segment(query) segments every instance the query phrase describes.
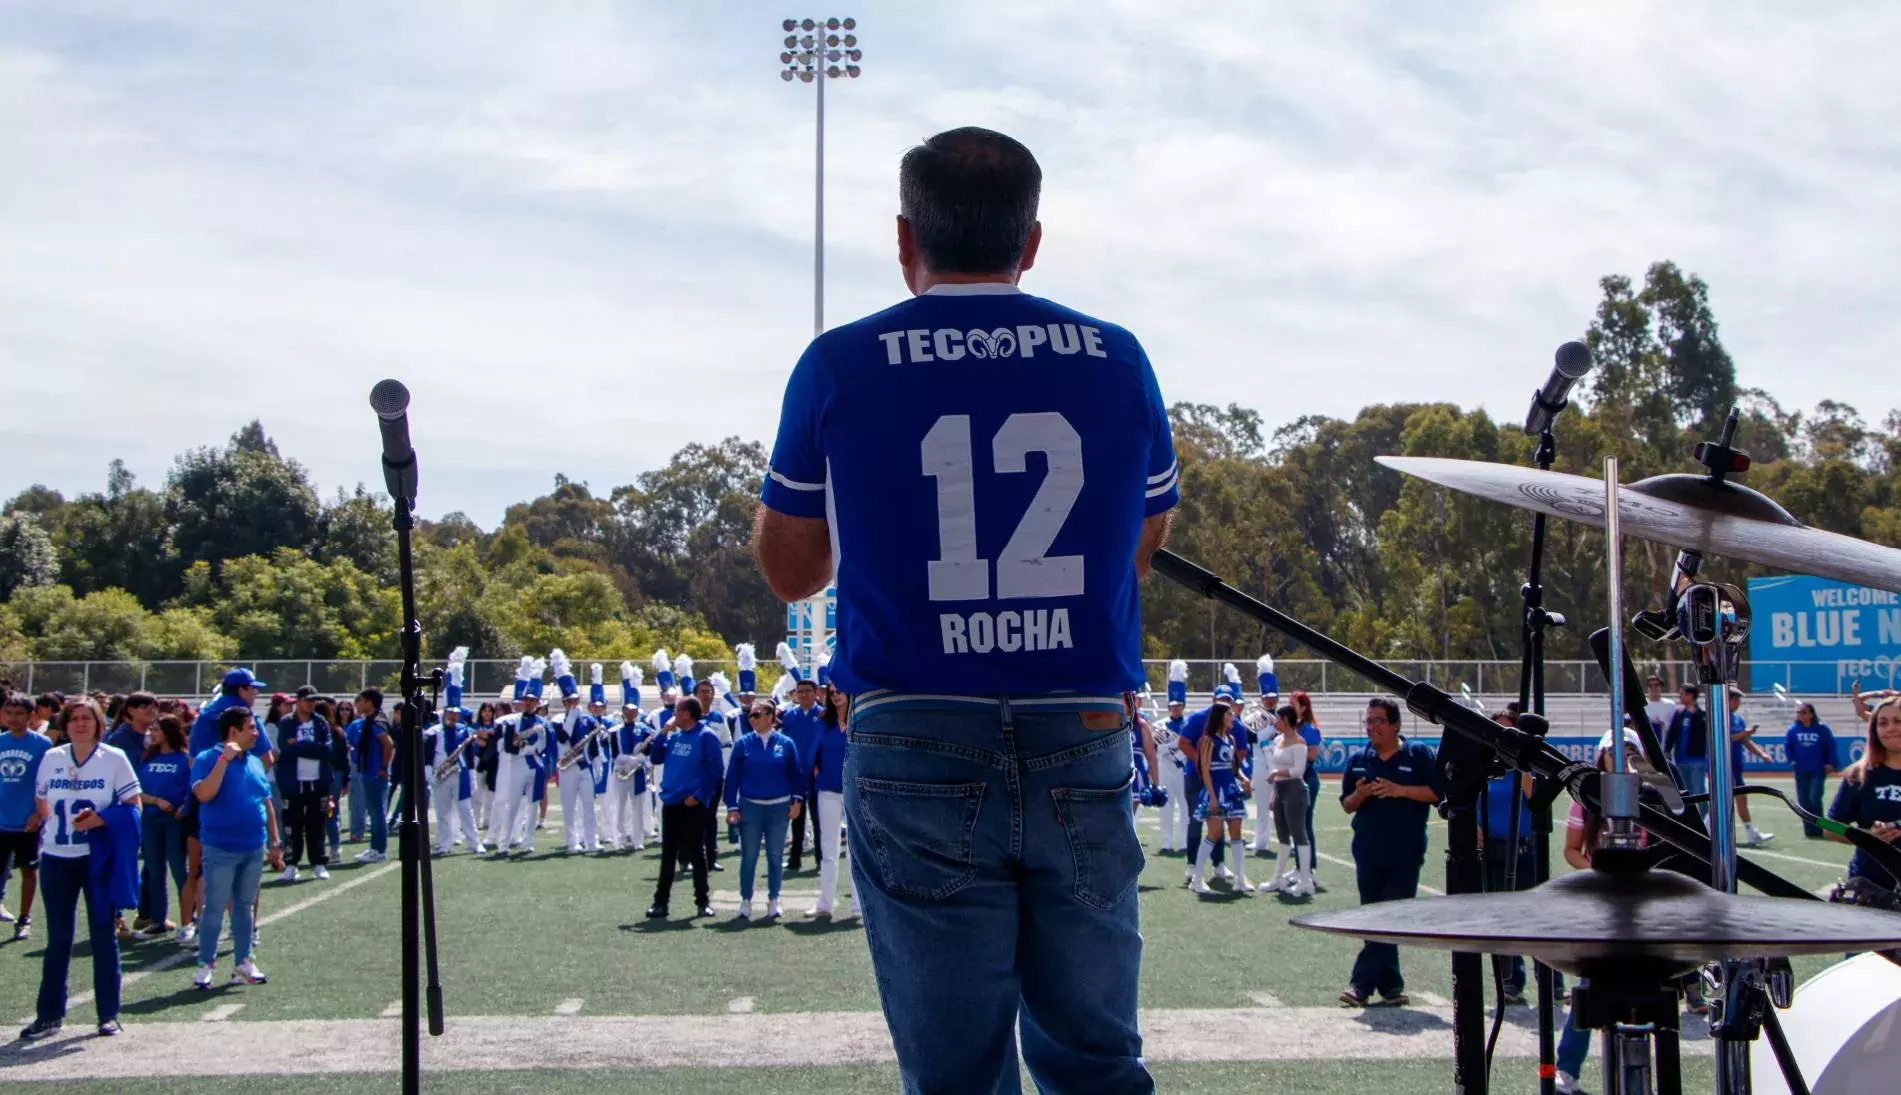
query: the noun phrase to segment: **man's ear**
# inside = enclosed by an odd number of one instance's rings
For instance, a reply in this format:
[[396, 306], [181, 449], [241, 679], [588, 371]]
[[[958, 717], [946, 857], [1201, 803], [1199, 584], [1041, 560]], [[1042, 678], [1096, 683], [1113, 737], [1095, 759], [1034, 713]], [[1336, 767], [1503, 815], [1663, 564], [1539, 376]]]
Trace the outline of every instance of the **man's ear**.
[[1040, 220], [1034, 223], [1022, 256], [1017, 268], [1018, 275], [1032, 268], [1040, 245], [1041, 235], [1041, 227]]

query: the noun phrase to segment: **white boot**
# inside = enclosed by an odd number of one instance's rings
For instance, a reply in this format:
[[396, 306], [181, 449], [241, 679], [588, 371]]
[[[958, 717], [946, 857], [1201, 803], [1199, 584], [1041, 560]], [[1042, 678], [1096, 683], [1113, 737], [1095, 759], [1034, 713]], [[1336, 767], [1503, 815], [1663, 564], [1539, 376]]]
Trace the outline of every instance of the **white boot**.
[[1313, 850], [1311, 845], [1301, 845], [1296, 848], [1298, 858], [1299, 868], [1294, 877], [1292, 884], [1286, 891], [1292, 896], [1299, 897], [1312, 897], [1315, 893], [1315, 885], [1312, 874]]
[[1292, 847], [1285, 845], [1280, 845], [1277, 850], [1275, 874], [1259, 888], [1263, 892], [1281, 892], [1292, 880], [1293, 868]]
[[1195, 893], [1206, 894], [1211, 892], [1205, 880], [1205, 873], [1207, 866], [1213, 855], [1214, 846], [1212, 841], [1204, 838], [1196, 853], [1189, 880], [1189, 888]]
[[1231, 840], [1228, 845], [1228, 857], [1234, 876], [1234, 887], [1237, 892], [1245, 894], [1253, 894], [1253, 887], [1245, 873], [1245, 864], [1248, 847], [1240, 840]]

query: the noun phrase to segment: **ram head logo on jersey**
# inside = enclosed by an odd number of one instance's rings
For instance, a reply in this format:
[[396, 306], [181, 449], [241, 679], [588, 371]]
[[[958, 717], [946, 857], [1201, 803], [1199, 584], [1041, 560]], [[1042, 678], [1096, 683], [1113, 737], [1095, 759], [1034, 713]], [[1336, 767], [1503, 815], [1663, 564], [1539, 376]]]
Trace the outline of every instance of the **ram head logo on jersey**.
[[15, 780], [24, 777], [27, 771], [27, 761], [17, 756], [0, 757], [0, 779], [9, 780]]
[[1017, 346], [1016, 336], [1010, 328], [1000, 327], [988, 332], [976, 328], [965, 334], [965, 347], [970, 356], [978, 358], [998, 358], [1014, 356]]

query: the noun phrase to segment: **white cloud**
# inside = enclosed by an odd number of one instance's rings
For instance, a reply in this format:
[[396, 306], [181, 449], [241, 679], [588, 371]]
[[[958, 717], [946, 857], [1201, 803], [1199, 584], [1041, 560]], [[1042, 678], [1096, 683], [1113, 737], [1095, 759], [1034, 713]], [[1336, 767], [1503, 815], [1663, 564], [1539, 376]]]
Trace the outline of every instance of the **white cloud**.
[[[218, 441], [255, 415], [329, 488], [379, 478], [365, 393], [384, 374], [411, 384], [428, 512], [463, 509], [485, 522], [559, 470], [605, 491], [693, 440], [772, 435], [782, 379], [810, 331], [811, 89], [777, 80], [778, 9], [653, 3], [245, 5], [174, 2], [40, 5], [0, 25], [0, 358], [26, 405], [86, 407], [84, 429], [52, 414], [0, 433], [0, 494], [39, 479], [69, 491], [95, 488], [113, 455], [154, 481], [178, 449]], [[1552, 347], [1588, 324], [1599, 278], [1667, 257], [1704, 276], [1742, 378], [1799, 407], [1834, 396], [1877, 418], [1894, 404], [1886, 349], [1901, 329], [1886, 295], [1900, 273], [1901, 158], [1892, 148], [1901, 78], [1884, 54], [1901, 14], [1872, 2], [1807, 9], [1707, 4], [1263, 7], [993, 2], [861, 13], [867, 76], [828, 95], [828, 316], [834, 323], [887, 305], [901, 290], [891, 252], [896, 157], [928, 132], [973, 121], [1020, 135], [1045, 164], [1047, 245], [1030, 287], [1128, 325], [1147, 341], [1169, 398], [1257, 404], [1277, 423], [1305, 413], [1350, 414], [1368, 400], [1450, 399], [1515, 420]]]

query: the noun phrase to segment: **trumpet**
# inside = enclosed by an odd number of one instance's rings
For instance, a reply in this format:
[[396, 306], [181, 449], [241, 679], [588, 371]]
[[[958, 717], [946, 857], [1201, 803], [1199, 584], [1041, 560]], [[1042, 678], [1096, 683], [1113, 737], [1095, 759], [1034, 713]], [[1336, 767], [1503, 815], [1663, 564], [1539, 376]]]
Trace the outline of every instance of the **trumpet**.
[[557, 763], [557, 769], [564, 771], [569, 770], [581, 757], [594, 740], [601, 736], [607, 728], [603, 725], [598, 726], [573, 744], [559, 759]]

